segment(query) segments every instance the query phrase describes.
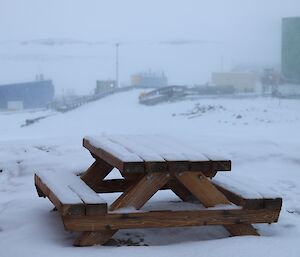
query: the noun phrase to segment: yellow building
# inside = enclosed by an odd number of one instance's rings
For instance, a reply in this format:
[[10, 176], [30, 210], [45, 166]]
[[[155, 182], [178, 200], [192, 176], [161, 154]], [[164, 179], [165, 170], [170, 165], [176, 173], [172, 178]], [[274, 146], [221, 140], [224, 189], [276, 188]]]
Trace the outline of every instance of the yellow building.
[[256, 87], [256, 75], [253, 73], [249, 73], [229, 72], [215, 72], [213, 73], [212, 74], [212, 84], [213, 84], [217, 86], [233, 86], [236, 92], [241, 93], [245, 93], [254, 92]]

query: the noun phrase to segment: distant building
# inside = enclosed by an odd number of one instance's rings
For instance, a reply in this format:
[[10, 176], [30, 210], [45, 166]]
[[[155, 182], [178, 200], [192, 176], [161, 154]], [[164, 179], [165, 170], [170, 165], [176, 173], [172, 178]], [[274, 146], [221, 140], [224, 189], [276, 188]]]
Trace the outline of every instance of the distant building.
[[282, 85], [278, 85], [276, 92], [276, 96], [283, 98], [295, 98], [300, 99], [300, 86], [295, 84], [284, 84]]
[[254, 92], [256, 87], [256, 75], [253, 73], [247, 73], [227, 72], [216, 72], [212, 73], [212, 84], [213, 84], [217, 86], [227, 86], [225, 87], [231, 86], [233, 87], [235, 92], [240, 93], [245, 93]]
[[0, 85], [0, 109], [4, 109], [15, 110], [37, 108], [46, 107], [48, 103], [52, 101], [54, 97], [54, 87], [51, 80], [42, 80], [38, 81], [23, 83], [12, 84], [4, 85]]
[[157, 73], [149, 71], [150, 72], [137, 73], [132, 75], [131, 78], [131, 85], [136, 87], [149, 88], [157, 88], [164, 87], [168, 85], [168, 80], [164, 73]]
[[296, 84], [300, 85], [300, 17], [294, 17], [290, 18], [284, 18], [282, 21], [282, 45], [281, 66], [283, 78], [287, 83]]
[[95, 94], [97, 94], [110, 91], [111, 90], [116, 88], [117, 86], [116, 80], [97, 80], [96, 83]]

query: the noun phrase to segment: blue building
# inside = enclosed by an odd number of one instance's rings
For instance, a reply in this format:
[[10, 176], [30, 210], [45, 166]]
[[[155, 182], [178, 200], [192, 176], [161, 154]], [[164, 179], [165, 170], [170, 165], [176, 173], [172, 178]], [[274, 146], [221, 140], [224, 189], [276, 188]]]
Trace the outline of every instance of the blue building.
[[26, 109], [46, 107], [48, 103], [52, 101], [54, 97], [54, 87], [51, 80], [41, 80], [39, 81], [4, 85], [0, 85], [0, 109], [9, 109], [9, 106], [17, 105], [22, 108]]

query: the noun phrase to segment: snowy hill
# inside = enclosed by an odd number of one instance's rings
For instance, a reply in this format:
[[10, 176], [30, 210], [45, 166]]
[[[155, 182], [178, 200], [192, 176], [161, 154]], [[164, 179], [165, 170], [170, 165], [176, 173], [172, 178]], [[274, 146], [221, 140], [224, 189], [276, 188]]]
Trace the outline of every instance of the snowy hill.
[[[298, 240], [300, 233], [300, 176], [299, 171], [300, 157], [300, 101], [261, 98], [245, 99], [205, 99], [164, 104], [150, 107], [138, 104], [139, 90], [113, 95], [64, 114], [48, 112], [0, 113], [0, 181], [0, 250], [4, 257], [17, 256], [81, 256], [85, 254], [89, 256], [109, 255], [116, 256], [123, 254], [130, 256], [181, 256], [185, 255], [226, 256], [264, 256], [268, 254], [275, 256], [300, 256]], [[92, 162], [90, 155], [81, 145], [82, 138], [87, 135], [104, 134], [150, 134], [170, 134], [191, 144], [201, 145], [205, 151], [215, 152], [227, 156], [233, 161], [232, 176], [241, 176], [246, 180], [251, 178], [261, 183], [283, 197], [283, 206], [279, 223], [271, 225], [255, 225], [262, 237], [245, 237], [229, 238], [227, 232], [222, 227], [208, 227], [160, 230], [156, 229], [121, 231], [115, 237], [125, 240], [129, 238], [147, 245], [139, 247], [93, 247], [81, 249], [71, 247], [72, 240], [77, 236], [64, 231], [56, 212], [50, 212], [52, 207], [49, 201], [38, 198], [33, 183], [33, 173], [38, 170], [51, 170], [61, 172], [77, 172], [85, 170]], [[50, 114], [51, 116], [27, 127], [20, 127], [26, 119]], [[159, 202], [163, 198], [171, 200], [176, 196], [167, 191], [153, 198]]]

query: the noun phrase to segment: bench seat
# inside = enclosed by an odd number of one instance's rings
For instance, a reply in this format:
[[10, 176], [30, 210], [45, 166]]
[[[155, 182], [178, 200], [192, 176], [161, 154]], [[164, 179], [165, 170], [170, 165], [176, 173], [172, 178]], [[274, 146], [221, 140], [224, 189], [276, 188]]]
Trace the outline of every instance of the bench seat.
[[280, 210], [282, 205], [282, 198], [275, 192], [255, 179], [242, 177], [235, 175], [228, 176], [228, 174], [219, 174], [214, 178], [212, 180], [213, 184], [232, 202], [237, 205], [241, 206], [245, 209], [259, 209], [263, 208], [270, 209], [276, 209]]
[[35, 185], [38, 193], [40, 197], [48, 197], [49, 199], [54, 205], [62, 215], [94, 215], [107, 213], [107, 203], [83, 181], [79, 177], [74, 174], [68, 174], [56, 172], [39, 172], [35, 174]]

